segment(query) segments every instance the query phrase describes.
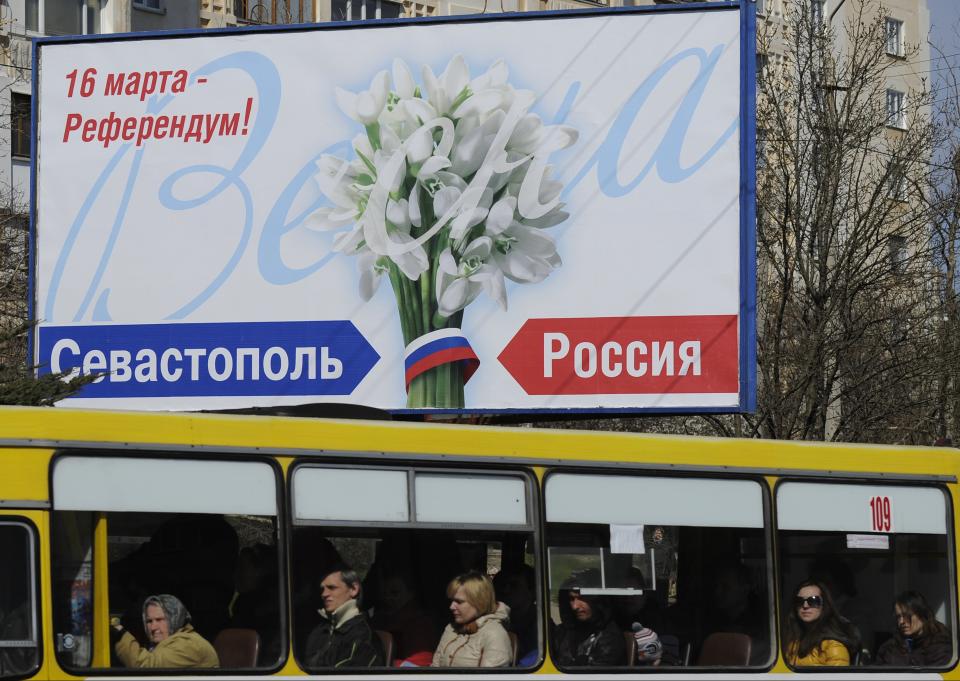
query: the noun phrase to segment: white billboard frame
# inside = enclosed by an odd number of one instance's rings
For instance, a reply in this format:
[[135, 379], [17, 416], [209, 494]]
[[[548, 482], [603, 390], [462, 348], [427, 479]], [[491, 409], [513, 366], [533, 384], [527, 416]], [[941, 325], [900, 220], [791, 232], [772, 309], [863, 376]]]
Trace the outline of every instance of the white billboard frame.
[[[34, 92], [40, 95], [44, 50], [53, 50], [66, 45], [120, 45], [133, 41], [171, 40], [200, 38], [218, 40], [236, 36], [292, 35], [330, 31], [404, 30], [418, 26], [476, 26], [484, 24], [522, 25], [527, 22], [588, 20], [592, 18], [635, 17], [651, 18], [707, 16], [729, 13], [735, 15], [739, 30], [735, 44], [739, 52], [739, 75], [737, 132], [739, 163], [738, 181], [739, 191], [735, 200], [738, 213], [737, 243], [739, 284], [736, 293], [737, 299], [734, 328], [736, 363], [736, 387], [728, 390], [721, 399], [687, 390], [693, 396], [680, 402], [671, 402], [668, 398], [677, 396], [667, 391], [651, 393], [652, 397], [633, 402], [623, 397], [619, 388], [590, 397], [590, 393], [577, 393], [552, 400], [531, 400], [529, 404], [519, 401], [503, 404], [487, 401], [474, 407], [470, 404], [409, 406], [389, 401], [372, 405], [397, 413], [553, 413], [562, 412], [595, 413], [730, 413], [754, 411], [756, 403], [755, 328], [755, 169], [755, 28], [754, 5], [748, 0], [737, 2], [718, 2], [690, 5], [640, 7], [587, 10], [411, 19], [384, 20], [374, 23], [357, 21], [283, 27], [274, 26], [200, 31], [191, 30], [93, 36], [80, 36], [36, 39], [34, 49]], [[351, 392], [363, 381], [367, 373], [348, 377], [354, 383], [338, 384], [331, 393], [263, 393], [261, 387], [240, 386], [248, 391], [235, 393], [233, 401], [210, 399], [211, 395], [200, 393], [177, 394], [175, 390], [169, 394], [153, 393], [148, 400], [140, 399], [135, 389], [149, 381], [146, 370], [132, 381], [138, 355], [122, 348], [125, 343], [131, 348], [144, 340], [136, 334], [149, 327], [162, 334], [171, 334], [162, 318], [131, 325], [133, 335], [124, 337], [124, 324], [107, 325], [96, 317], [95, 307], [106, 300], [104, 291], [95, 291], [92, 285], [83, 303], [88, 325], [80, 327], [84, 320], [82, 313], [67, 321], [57, 320], [61, 327], [69, 327], [71, 338], [61, 337], [47, 345], [49, 352], [41, 353], [41, 335], [50, 331], [52, 325], [48, 318], [52, 307], [39, 305], [40, 298], [49, 300], [50, 285], [38, 276], [38, 228], [43, 231], [42, 221], [38, 221], [38, 187], [42, 186], [40, 167], [44, 158], [43, 139], [39, 137], [44, 104], [39, 96], [33, 109], [32, 136], [35, 151], [31, 158], [31, 184], [30, 279], [30, 317], [41, 320], [30, 340], [29, 356], [33, 364], [40, 365], [40, 372], [81, 366], [81, 357], [84, 370], [104, 372], [104, 379], [84, 389], [78, 397], [63, 402], [64, 406], [108, 406], [116, 408], [179, 409], [217, 408], [234, 408], [291, 404], [301, 395], [308, 401], [351, 402]], [[662, 345], [674, 353], [672, 357], [658, 356], [658, 341], [637, 344], [610, 340], [611, 336], [604, 336], [605, 343], [576, 342], [577, 338], [570, 332], [569, 341], [563, 332], [545, 332], [543, 338], [550, 338], [550, 346], [545, 339], [542, 344], [544, 377], [548, 376], [547, 356], [553, 351], [555, 358], [572, 361], [580, 377], [582, 365], [589, 369], [591, 361], [596, 376], [618, 372], [622, 375], [629, 371], [631, 357], [643, 357], [651, 362], [636, 360], [633, 367], [637, 372], [629, 374], [635, 378], [659, 361], [661, 368], [668, 363], [671, 368], [675, 360], [679, 367], [672, 375], [683, 376], [699, 369], [701, 348], [699, 340], [696, 347], [684, 348], [682, 342], [664, 341]], [[257, 347], [257, 360], [263, 359], [262, 372], [267, 375], [285, 370], [288, 377], [294, 373], [294, 360], [299, 359], [301, 372], [305, 375], [310, 365], [317, 376], [327, 372], [327, 378], [343, 378], [343, 355], [325, 354], [326, 347], [311, 348], [313, 355], [308, 357], [303, 346], [294, 344], [303, 342], [303, 336], [318, 334], [325, 338], [339, 339], [341, 345], [335, 347], [355, 349], [357, 361], [377, 364], [381, 359], [380, 351], [371, 345], [350, 319], [336, 318], [315, 323], [299, 322], [295, 329], [284, 327], [294, 338], [290, 347], [275, 345]], [[235, 378], [241, 361], [246, 358], [248, 377], [253, 370], [261, 371], [260, 365], [242, 353], [253, 349], [242, 347], [244, 334], [257, 324], [276, 324], [272, 322], [225, 322], [201, 320], [197, 322], [181, 322], [176, 331], [189, 331], [193, 338], [215, 342], [220, 333], [240, 339], [227, 349], [220, 347], [204, 350], [207, 373], [216, 381], [218, 376], [234, 370], [231, 379]], [[431, 352], [457, 368], [462, 381], [475, 369], [476, 354], [461, 334], [444, 329], [429, 338]], [[164, 366], [172, 376], [177, 370], [187, 372], [191, 365], [195, 373], [201, 359], [182, 348], [178, 355], [162, 355], [157, 351], [153, 356], [153, 381], [157, 383], [157, 375], [165, 376]], [[109, 137], [112, 124], [105, 117], [99, 118], [100, 130], [86, 126], [89, 120], [76, 113], [77, 118], [67, 118], [64, 135], [89, 136], [91, 141], [98, 140], [97, 135], [105, 128]], [[509, 359], [515, 359], [507, 350], [528, 324], [524, 322], [517, 331], [515, 338], [494, 357], [485, 354], [483, 360], [492, 364], [498, 359], [505, 368]], [[411, 366], [425, 351], [418, 339], [407, 346], [406, 351], [409, 390]], [[99, 341], [98, 335], [105, 326], [110, 326], [111, 332], [118, 336], [115, 346]], [[668, 327], [683, 326], [683, 319], [666, 316], [645, 316], [642, 320], [663, 319]], [[522, 384], [527, 395], [545, 395], [544, 388], [531, 384]], [[101, 389], [108, 384], [115, 391], [103, 397], [89, 397], [90, 393]], [[103, 348], [85, 353], [79, 347], [86, 339]], [[624, 326], [621, 317], [610, 317], [610, 329], [616, 330]], [[83, 73], [74, 71], [73, 87], [83, 87]], [[178, 75], [171, 70], [165, 78], [169, 88]], [[449, 278], [448, 291], [460, 282], [459, 275]], [[122, 138], [131, 142], [138, 131], [131, 129], [131, 136]], [[209, 125], [206, 133], [202, 128], [197, 130], [198, 137], [210, 132]], [[266, 334], [272, 330], [265, 327], [255, 332]], [[119, 140], [120, 128], [118, 124], [115, 140]], [[222, 132], [228, 121], [220, 121]], [[513, 377], [519, 384], [522, 380], [512, 373]], [[98, 274], [106, 264], [101, 261]], [[637, 328], [627, 330], [636, 335]], [[584, 172], [593, 168], [584, 165]], [[341, 109], [351, 105], [341, 103]], [[249, 103], [245, 114], [250, 115]], [[133, 97], [139, 94], [134, 87]], [[529, 322], [540, 322], [530, 317]], [[139, 149], [141, 140], [135, 141]], [[143, 94], [145, 86], [138, 91]]]

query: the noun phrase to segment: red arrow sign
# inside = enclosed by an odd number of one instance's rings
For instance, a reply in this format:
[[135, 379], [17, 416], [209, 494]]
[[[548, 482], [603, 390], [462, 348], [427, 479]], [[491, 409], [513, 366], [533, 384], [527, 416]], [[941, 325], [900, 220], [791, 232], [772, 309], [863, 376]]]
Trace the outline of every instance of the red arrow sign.
[[527, 320], [497, 358], [529, 395], [600, 394], [735, 393], [739, 390], [738, 370], [738, 317], [734, 315], [701, 315], [695, 316], [622, 317], [538, 319]]

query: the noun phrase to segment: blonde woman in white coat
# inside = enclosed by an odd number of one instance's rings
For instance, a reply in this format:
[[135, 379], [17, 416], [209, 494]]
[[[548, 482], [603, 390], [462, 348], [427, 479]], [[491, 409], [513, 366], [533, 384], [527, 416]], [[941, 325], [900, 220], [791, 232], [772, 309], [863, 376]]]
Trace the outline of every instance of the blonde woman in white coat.
[[447, 587], [447, 595], [451, 600], [450, 609], [452, 621], [445, 629], [433, 658], [432, 667], [508, 667], [512, 661], [511, 643], [504, 625], [508, 622], [509, 609], [505, 604], [497, 602], [493, 585], [489, 577], [475, 571], [470, 571], [453, 579]]

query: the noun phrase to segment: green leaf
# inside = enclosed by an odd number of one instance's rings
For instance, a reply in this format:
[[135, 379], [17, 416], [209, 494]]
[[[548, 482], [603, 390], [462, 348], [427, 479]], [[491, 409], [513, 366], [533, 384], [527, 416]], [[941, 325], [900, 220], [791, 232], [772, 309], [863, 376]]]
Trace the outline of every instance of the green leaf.
[[355, 148], [355, 152], [365, 165], [375, 177], [377, 173], [376, 168], [372, 162], [361, 152]]

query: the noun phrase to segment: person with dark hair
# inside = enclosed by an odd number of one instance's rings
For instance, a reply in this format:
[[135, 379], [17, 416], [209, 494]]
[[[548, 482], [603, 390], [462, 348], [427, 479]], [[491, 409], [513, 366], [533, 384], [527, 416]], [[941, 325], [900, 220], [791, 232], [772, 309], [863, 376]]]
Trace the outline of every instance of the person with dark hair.
[[512, 664], [512, 652], [510, 640], [504, 625], [509, 616], [509, 609], [505, 604], [497, 602], [492, 580], [488, 576], [476, 571], [469, 571], [454, 578], [447, 587], [452, 622], [446, 626], [434, 654], [432, 667], [504, 667]]
[[219, 659], [212, 645], [192, 628], [190, 614], [179, 599], [169, 594], [161, 594], [145, 598], [142, 614], [144, 630], [150, 643], [149, 648], [143, 648], [134, 636], [117, 623], [111, 628], [111, 636], [117, 656], [127, 668], [219, 668]]
[[785, 619], [784, 629], [785, 657], [788, 664], [795, 667], [810, 666], [848, 666], [850, 662], [850, 649], [856, 649], [859, 644], [853, 628], [835, 609], [829, 590], [820, 582], [806, 580], [795, 589], [793, 602]]
[[359, 576], [354, 570], [344, 565], [331, 567], [321, 580], [321, 596], [323, 605], [320, 614], [322, 620], [309, 635], [305, 648], [305, 660], [308, 667], [326, 667], [331, 668], [384, 666], [384, 657], [381, 644], [359, 607], [361, 585]]
[[261, 639], [261, 645], [258, 654], [258, 666], [266, 666], [278, 660], [280, 655], [280, 620], [276, 551], [274, 546], [260, 543], [241, 549], [237, 560], [234, 580], [235, 592], [228, 607], [228, 627], [256, 629]]
[[560, 624], [555, 627], [552, 650], [554, 659], [560, 666], [622, 666], [626, 664], [626, 646], [623, 633], [613, 619], [613, 609], [607, 597], [584, 595], [581, 589], [600, 584], [599, 573], [596, 569], [589, 569], [573, 575], [561, 586], [559, 593]]
[[536, 584], [535, 573], [532, 567], [524, 563], [515, 567], [502, 569], [492, 580], [498, 599], [509, 607], [510, 617], [508, 629], [517, 634], [519, 647], [518, 666], [525, 667], [534, 665], [539, 657], [538, 644], [538, 616], [536, 604]]
[[947, 627], [938, 621], [923, 595], [919, 591], [909, 590], [900, 594], [895, 600], [894, 606], [897, 630], [893, 637], [880, 646], [876, 659], [876, 664], [881, 665], [909, 667], [943, 667], [949, 664], [952, 657], [952, 637]]
[[303, 659], [307, 636], [323, 621], [318, 613], [322, 610], [322, 601], [317, 576], [329, 574], [330, 569], [345, 562], [332, 542], [325, 535], [328, 529], [318, 526], [295, 526], [293, 530], [292, 552], [290, 566], [290, 581], [293, 628], [292, 634], [294, 651]]
[[388, 631], [393, 635], [395, 642], [394, 666], [431, 666], [439, 632], [435, 627], [432, 618], [424, 611], [411, 584], [412, 580], [408, 574], [401, 572], [395, 572], [391, 574], [380, 574], [376, 591], [380, 596], [369, 623], [376, 630]]

